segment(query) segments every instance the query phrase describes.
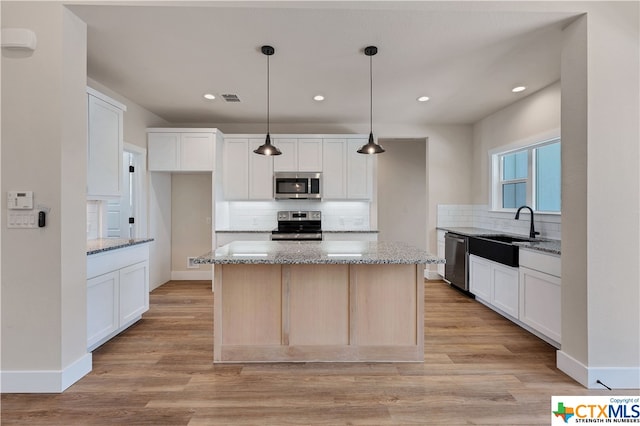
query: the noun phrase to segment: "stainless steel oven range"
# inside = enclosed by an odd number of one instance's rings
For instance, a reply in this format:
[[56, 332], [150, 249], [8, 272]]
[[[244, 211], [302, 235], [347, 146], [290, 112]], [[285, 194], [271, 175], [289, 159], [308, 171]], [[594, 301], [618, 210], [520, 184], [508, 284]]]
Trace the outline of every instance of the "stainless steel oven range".
[[277, 216], [278, 222], [278, 228], [272, 231], [271, 240], [290, 241], [322, 241], [321, 211], [279, 211]]

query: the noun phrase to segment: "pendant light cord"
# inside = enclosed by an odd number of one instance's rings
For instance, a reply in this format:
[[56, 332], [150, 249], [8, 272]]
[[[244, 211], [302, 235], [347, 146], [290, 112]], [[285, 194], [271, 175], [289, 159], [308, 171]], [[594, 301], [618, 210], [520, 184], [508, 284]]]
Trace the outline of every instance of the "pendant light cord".
[[370, 60], [370, 133], [372, 133], [372, 109], [373, 111], [372, 104], [372, 93], [373, 89], [372, 74], [372, 56], [369, 56]]
[[271, 133], [270, 132], [270, 77], [269, 72], [270, 68], [269, 63], [269, 55], [267, 55], [267, 134]]

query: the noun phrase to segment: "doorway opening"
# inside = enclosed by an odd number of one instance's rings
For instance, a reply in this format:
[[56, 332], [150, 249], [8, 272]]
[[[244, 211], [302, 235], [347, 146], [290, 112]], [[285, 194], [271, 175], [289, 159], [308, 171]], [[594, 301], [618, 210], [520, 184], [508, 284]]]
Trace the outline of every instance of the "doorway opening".
[[427, 249], [427, 143], [426, 138], [413, 138], [409, 139], [385, 139], [380, 141], [387, 152], [378, 156], [378, 172], [377, 189], [379, 241], [398, 241], [405, 242], [423, 250]]
[[146, 150], [130, 144], [125, 144], [123, 155], [122, 182], [122, 191], [120, 199], [114, 199], [106, 201], [106, 229], [104, 234], [108, 237], [131, 238], [143, 238], [147, 236], [146, 189]]

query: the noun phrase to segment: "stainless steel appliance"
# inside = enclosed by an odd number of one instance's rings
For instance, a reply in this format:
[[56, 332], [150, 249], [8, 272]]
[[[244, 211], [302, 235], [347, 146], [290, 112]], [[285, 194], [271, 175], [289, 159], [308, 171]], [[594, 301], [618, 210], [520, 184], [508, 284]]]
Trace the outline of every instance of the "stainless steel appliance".
[[321, 199], [322, 193], [322, 173], [318, 172], [276, 172], [274, 175], [274, 199]]
[[445, 257], [446, 261], [445, 268], [445, 281], [465, 291], [469, 291], [468, 256], [468, 249], [469, 245], [467, 236], [456, 234], [448, 231], [445, 235]]
[[279, 211], [277, 216], [278, 220], [278, 228], [272, 231], [271, 240], [290, 241], [318, 241], [322, 240], [321, 211]]

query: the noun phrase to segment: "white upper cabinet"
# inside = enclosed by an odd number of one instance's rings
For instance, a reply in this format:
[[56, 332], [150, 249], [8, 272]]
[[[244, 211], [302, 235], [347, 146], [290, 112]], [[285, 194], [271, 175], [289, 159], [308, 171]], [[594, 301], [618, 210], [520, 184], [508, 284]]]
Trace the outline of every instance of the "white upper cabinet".
[[371, 200], [374, 176], [373, 168], [375, 159], [373, 155], [358, 154], [357, 150], [365, 143], [367, 139], [325, 138], [323, 142], [323, 199], [352, 199]]
[[179, 157], [180, 133], [148, 133], [148, 167], [149, 171], [174, 171], [178, 169]]
[[361, 154], [356, 151], [366, 142], [366, 140], [353, 139], [348, 141], [347, 172], [347, 199], [370, 199], [372, 194], [373, 180], [372, 166], [373, 160], [373, 155], [367, 154]]
[[274, 138], [272, 142], [281, 152], [282, 154], [274, 157], [273, 164], [274, 171], [298, 171], [298, 146], [297, 139], [293, 138]]
[[254, 200], [264, 200], [273, 199], [273, 170], [274, 164], [273, 157], [255, 154], [253, 151], [263, 144], [265, 140], [259, 139], [249, 139], [249, 199]]
[[366, 137], [359, 135], [311, 135], [307, 138], [300, 135], [282, 135], [272, 138], [272, 143], [281, 150], [282, 156], [263, 156], [255, 154], [252, 151], [265, 142], [264, 136], [247, 134], [227, 134], [225, 138], [221, 167], [223, 168], [223, 196], [225, 200], [273, 200], [273, 174], [279, 171], [322, 172], [322, 198], [329, 200], [372, 200], [373, 190], [375, 156], [358, 154], [357, 150], [366, 142]]
[[274, 172], [282, 171], [289, 172], [293, 171], [314, 172], [323, 172], [323, 158], [322, 153], [323, 145], [322, 138], [274, 138], [272, 143], [282, 151], [281, 155], [274, 157]]
[[273, 199], [273, 157], [254, 154], [254, 150], [264, 143], [264, 138], [241, 138], [227, 137], [224, 142], [223, 157], [223, 195], [225, 200], [268, 200]]
[[298, 159], [298, 171], [309, 172], [323, 172], [323, 141], [319, 138], [315, 138], [313, 139], [298, 139], [298, 147], [297, 151]]
[[212, 133], [182, 133], [180, 141], [180, 169], [184, 171], [213, 171], [215, 166], [214, 151], [214, 138]]
[[223, 194], [225, 199], [230, 200], [247, 200], [249, 195], [249, 162], [248, 158], [249, 146], [249, 139], [245, 138], [238, 139], [232, 138], [226, 138], [224, 143], [223, 156]]
[[323, 180], [322, 184], [323, 198], [328, 199], [347, 199], [347, 161], [346, 154], [347, 146], [346, 139], [323, 139]]
[[215, 170], [215, 146], [217, 137], [220, 133], [215, 129], [148, 129], [148, 167], [149, 171], [185, 172], [206, 171], [210, 172]]
[[123, 114], [126, 110], [126, 106], [88, 87], [87, 91], [88, 97], [88, 151], [87, 174], [87, 197], [91, 199], [110, 198], [120, 197], [122, 180], [123, 127]]

